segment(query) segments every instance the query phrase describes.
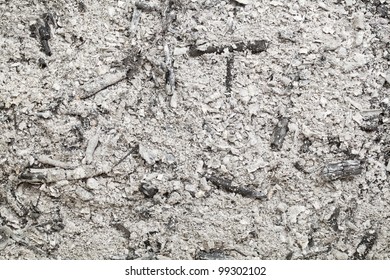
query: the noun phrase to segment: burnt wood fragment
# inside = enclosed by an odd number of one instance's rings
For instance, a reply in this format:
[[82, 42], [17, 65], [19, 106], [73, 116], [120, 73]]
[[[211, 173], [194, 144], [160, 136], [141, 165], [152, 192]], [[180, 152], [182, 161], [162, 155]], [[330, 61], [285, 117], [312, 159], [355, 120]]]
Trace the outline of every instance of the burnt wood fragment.
[[242, 42], [236, 43], [232, 45], [212, 46], [207, 47], [205, 50], [199, 49], [198, 46], [194, 46], [196, 45], [190, 46], [189, 50], [188, 55], [192, 57], [197, 57], [206, 54], [211, 54], [213, 53], [218, 54], [222, 54], [225, 50], [226, 49], [230, 52], [243, 52], [247, 50], [252, 52], [252, 54], [257, 54], [266, 51], [268, 47], [269, 43], [267, 40], [254, 40], [256, 41], [248, 42]]
[[331, 181], [337, 180], [340, 179], [347, 179], [357, 175], [361, 174], [363, 169], [359, 160], [346, 160], [334, 163], [330, 163], [325, 166], [322, 171], [322, 176], [327, 179]]
[[227, 66], [226, 77], [225, 84], [227, 92], [231, 92], [232, 88], [232, 84], [233, 82], [234, 76], [232, 72], [233, 72], [234, 64], [234, 55], [232, 55], [227, 58]]
[[303, 143], [300, 148], [299, 151], [301, 153], [305, 153], [309, 152], [310, 147], [312, 144], [311, 140], [307, 138], [306, 137], [303, 141]]
[[157, 195], [158, 189], [154, 187], [152, 187], [146, 184], [142, 184], [139, 188], [139, 191], [143, 193], [147, 198], [152, 198], [156, 193]]
[[253, 198], [258, 199], [264, 199], [267, 197], [264, 193], [250, 189], [251, 188], [243, 187], [233, 186], [231, 180], [226, 179], [218, 177], [217, 177], [213, 175], [205, 178], [217, 187], [225, 191], [239, 194], [245, 197]]
[[275, 150], [280, 150], [282, 147], [285, 137], [286, 136], [289, 129], [288, 128], [289, 119], [285, 117], [281, 117], [283, 118], [280, 118], [278, 123], [274, 129], [273, 133], [271, 137], [271, 148]]
[[338, 224], [338, 220], [340, 213], [340, 207], [337, 207], [332, 214], [328, 221], [328, 222], [334, 231], [338, 231], [339, 227]]
[[195, 258], [197, 260], [222, 260], [231, 259], [231, 256], [228, 255], [223, 251], [219, 249], [210, 249], [212, 250], [206, 251], [202, 250], [197, 252]]
[[362, 260], [366, 259], [366, 257], [371, 250], [375, 243], [378, 237], [377, 233], [375, 232], [373, 233], [368, 233], [365, 235], [363, 237], [359, 244], [358, 243], [357, 249], [353, 256], [353, 259], [358, 260]]

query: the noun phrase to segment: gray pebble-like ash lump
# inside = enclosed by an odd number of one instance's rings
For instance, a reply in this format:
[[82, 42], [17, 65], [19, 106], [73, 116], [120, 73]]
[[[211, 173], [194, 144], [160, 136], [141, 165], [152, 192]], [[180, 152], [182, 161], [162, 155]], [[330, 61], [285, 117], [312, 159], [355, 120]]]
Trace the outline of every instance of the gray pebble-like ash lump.
[[[388, 1], [267, 1], [176, 0], [172, 1], [59, 1], [33, 1], [22, 0], [0, 2], [0, 259], [388, 259], [390, 255], [390, 193], [389, 189], [390, 155], [389, 55], [390, 31]], [[30, 26], [44, 21], [43, 14], [52, 13], [56, 24], [50, 23], [50, 39], [43, 43], [31, 34]], [[229, 188], [218, 187], [207, 179], [211, 177], [229, 180]], [[262, 198], [243, 196], [248, 190]]]

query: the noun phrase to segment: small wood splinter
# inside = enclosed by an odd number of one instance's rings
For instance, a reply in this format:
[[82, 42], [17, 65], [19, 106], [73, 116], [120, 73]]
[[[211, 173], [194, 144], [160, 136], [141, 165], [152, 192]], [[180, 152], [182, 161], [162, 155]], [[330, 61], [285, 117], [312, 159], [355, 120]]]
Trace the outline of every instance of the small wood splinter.
[[232, 186], [232, 181], [227, 179], [222, 178], [211, 175], [213, 176], [208, 176], [206, 179], [219, 188], [223, 189], [225, 191], [239, 194], [245, 197], [253, 198], [258, 199], [264, 199], [267, 197], [264, 193], [257, 191], [244, 187]]

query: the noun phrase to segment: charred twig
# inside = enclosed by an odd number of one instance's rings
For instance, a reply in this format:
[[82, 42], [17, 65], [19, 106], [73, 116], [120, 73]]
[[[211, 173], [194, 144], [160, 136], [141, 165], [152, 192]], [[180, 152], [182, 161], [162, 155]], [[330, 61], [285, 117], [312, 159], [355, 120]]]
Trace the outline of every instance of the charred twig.
[[143, 61], [140, 52], [137, 51], [128, 57], [123, 60], [124, 65], [126, 68], [126, 70], [122, 70], [114, 73], [109, 73], [102, 76], [83, 86], [84, 93], [80, 97], [80, 99], [85, 99], [89, 98], [106, 89], [107, 88], [127, 79], [132, 79], [138, 71]]
[[254, 40], [256, 41], [244, 43], [246, 42], [240, 42], [233, 45], [213, 46], [208, 46], [205, 50], [199, 49], [197, 46], [191, 45], [188, 54], [191, 57], [197, 57], [205, 54], [209, 54], [213, 53], [217, 54], [221, 54], [227, 49], [231, 52], [242, 52], [248, 50], [252, 52], [252, 54], [257, 54], [266, 51], [268, 47], [269, 43], [268, 41], [264, 40]]
[[353, 176], [361, 174], [361, 173], [363, 169], [361, 165], [360, 161], [354, 160], [345, 160], [347, 161], [343, 161], [334, 163], [330, 163], [325, 166], [322, 171], [322, 176], [326, 178], [328, 180], [332, 181], [340, 179], [347, 179], [353, 177]]
[[140, 10], [147, 12], [152, 12], [154, 11], [161, 12], [161, 7], [160, 7], [156, 5], [152, 4], [142, 1], [136, 1], [135, 3], [135, 7]]
[[227, 58], [227, 66], [226, 77], [225, 84], [227, 92], [231, 92], [232, 88], [232, 84], [234, 76], [232, 73], [234, 65], [234, 56], [233, 54]]
[[109, 172], [112, 169], [108, 167], [97, 167], [90, 165], [83, 165], [85, 166], [80, 166], [72, 170], [59, 169], [55, 168], [39, 169], [28, 169], [21, 174], [19, 178], [22, 182], [35, 183], [49, 183], [56, 182], [64, 180], [77, 180], [90, 178], [105, 174]]
[[113, 165], [112, 169], [114, 168], [124, 161], [129, 155], [134, 154], [138, 154], [139, 150], [139, 146], [138, 143], [135, 147], [131, 148], [127, 154], [120, 159], [117, 163]]
[[221, 260], [232, 259], [232, 257], [228, 255], [223, 251], [219, 249], [212, 249], [208, 251], [206, 251], [202, 250], [197, 252], [195, 258], [197, 260]]
[[31, 36], [32, 37], [36, 38], [40, 41], [42, 48], [43, 52], [47, 55], [51, 57], [52, 53], [50, 49], [48, 41], [51, 39], [51, 31], [50, 24], [54, 26], [54, 27], [58, 27], [53, 16], [51, 13], [46, 13], [42, 15], [43, 20], [43, 24], [41, 20], [40, 20], [36, 23], [30, 26]]
[[224, 191], [236, 193], [246, 197], [258, 199], [263, 199], [267, 197], [264, 193], [257, 191], [244, 187], [232, 186], [232, 181], [227, 179], [221, 178], [213, 175], [205, 178], [219, 188], [223, 189]]
[[61, 168], [66, 169], [73, 169], [77, 168], [77, 165], [71, 163], [55, 160], [43, 155], [40, 155], [37, 160], [42, 163], [45, 164]]
[[176, 17], [176, 15], [174, 9], [175, 5], [177, 1], [171, 0], [165, 0], [164, 3], [163, 8], [161, 12], [163, 19], [162, 18], [163, 24], [163, 28], [162, 33], [164, 37], [166, 34], [170, 29], [171, 24], [175, 21]]
[[171, 96], [174, 92], [175, 81], [175, 77], [173, 69], [173, 62], [169, 48], [168, 44], [165, 43], [164, 45], [165, 63], [165, 79], [166, 89], [166, 93]]
[[122, 72], [110, 73], [109, 73], [95, 80], [88, 84], [83, 87], [84, 93], [84, 94], [80, 96], [80, 99], [86, 99], [91, 97], [95, 95], [101, 91], [122, 81], [126, 79], [127, 77], [127, 71], [120, 71]]
[[274, 129], [273, 133], [271, 137], [271, 148], [273, 149], [280, 150], [282, 147], [284, 140], [285, 136], [286, 136], [288, 131], [288, 127], [289, 119], [285, 117], [281, 117], [283, 118], [280, 118], [278, 123]]
[[50, 29], [47, 29], [47, 26], [40, 26], [38, 30], [39, 34], [39, 38], [41, 42], [43, 51], [46, 55], [51, 56], [52, 54], [52, 53], [49, 46], [48, 41], [51, 37], [50, 33]]
[[339, 227], [338, 223], [338, 219], [340, 214], [340, 207], [336, 207], [336, 208], [332, 214], [328, 221], [331, 226], [332, 227], [334, 231], [338, 231]]
[[171, 100], [170, 105], [175, 108], [178, 104], [176, 102], [177, 98], [175, 90], [175, 74], [173, 68], [173, 61], [171, 53], [169, 47], [167, 43], [164, 44], [165, 63], [164, 67], [165, 73], [165, 88], [167, 95], [171, 96]]

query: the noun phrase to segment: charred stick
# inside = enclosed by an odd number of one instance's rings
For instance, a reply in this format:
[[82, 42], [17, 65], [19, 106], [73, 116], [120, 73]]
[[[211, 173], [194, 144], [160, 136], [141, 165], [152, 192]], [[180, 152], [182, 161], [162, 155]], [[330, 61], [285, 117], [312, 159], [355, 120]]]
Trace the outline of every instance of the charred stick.
[[225, 191], [239, 194], [245, 197], [253, 198], [258, 199], [262, 199], [266, 198], [266, 195], [261, 192], [249, 189], [250, 188], [234, 186], [232, 185], [232, 181], [227, 179], [221, 178], [214, 176], [210, 176], [206, 178], [206, 179], [219, 188], [223, 189]]
[[288, 126], [289, 120], [290, 119], [284, 117], [280, 118], [278, 123], [274, 129], [273, 133], [271, 137], [271, 148], [276, 150], [280, 150], [282, 147], [285, 137], [286, 136], [288, 131]]
[[151, 12], [155, 11], [160, 12], [161, 10], [162, 9], [158, 6], [153, 4], [147, 3], [143, 1], [136, 1], [135, 3], [135, 7], [140, 10], [143, 11], [147, 12]]
[[346, 179], [361, 174], [361, 173], [363, 169], [361, 165], [360, 161], [354, 160], [345, 160], [347, 161], [343, 161], [334, 163], [330, 163], [325, 166], [322, 171], [322, 176], [326, 178], [328, 180], [332, 181], [340, 179]]
[[112, 169], [107, 166], [99, 167], [88, 165], [83, 165], [85, 166], [80, 166], [72, 170], [59, 169], [55, 168], [39, 169], [28, 169], [21, 174], [19, 178], [22, 182], [35, 183], [51, 183], [66, 180], [77, 180], [90, 178], [105, 174], [106, 174]]
[[166, 66], [165, 73], [165, 77], [166, 91], [168, 95], [173, 95], [174, 91], [175, 81], [175, 77], [173, 69], [173, 60], [172, 60], [168, 44], [166, 43], [164, 44], [165, 64], [165, 68]]
[[51, 37], [50, 32], [50, 28], [47, 23], [46, 24], [39, 27], [38, 32], [40, 41], [42, 45], [42, 48], [45, 54], [51, 57], [52, 53], [49, 46], [48, 41]]
[[143, 60], [139, 52], [136, 55], [130, 56], [123, 60], [124, 64], [125, 64], [126, 70], [122, 70], [114, 73], [108, 73], [102, 76], [97, 78], [82, 87], [84, 92], [80, 97], [80, 99], [86, 99], [92, 97], [98, 93], [122, 81], [127, 79], [129, 80], [133, 78], [137, 73], [139, 69], [143, 62]]
[[82, 99], [86, 99], [91, 97], [95, 95], [101, 91], [122, 81], [126, 79], [127, 77], [127, 71], [121, 71], [123, 72], [111, 73], [110, 73], [96, 79], [83, 87], [84, 93], [80, 98]]
[[170, 104], [173, 108], [177, 107], [177, 96], [175, 90], [175, 74], [173, 68], [173, 61], [171, 53], [169, 47], [167, 43], [165, 43], [164, 46], [165, 61], [165, 65], [163, 65], [163, 67], [165, 71], [165, 90], [168, 96], [170, 96]]
[[232, 259], [232, 257], [228, 255], [224, 252], [221, 250], [217, 249], [213, 249], [209, 251], [207, 251], [201, 250], [196, 253], [195, 259], [200, 260], [221, 260]]
[[232, 55], [227, 58], [227, 68], [225, 84], [227, 92], [231, 92], [232, 88], [232, 84], [234, 76], [232, 73], [234, 66], [234, 55]]
[[264, 40], [256, 40], [252, 42], [240, 42], [233, 45], [214, 46], [210, 46], [205, 49], [206, 50], [199, 49], [195, 46], [190, 46], [189, 53], [188, 51], [189, 56], [193, 57], [197, 57], [205, 54], [209, 54], [213, 53], [217, 54], [221, 54], [227, 49], [231, 52], [237, 51], [238, 52], [242, 52], [248, 50], [252, 52], [253, 54], [257, 54], [266, 51], [268, 47], [269, 43], [268, 41]]
[[126, 155], [121, 158], [117, 163], [113, 165], [112, 169], [114, 168], [123, 162], [129, 155], [134, 154], [138, 154], [139, 150], [139, 146], [137, 143], [137, 145], [130, 149], [128, 153], [126, 153]]

